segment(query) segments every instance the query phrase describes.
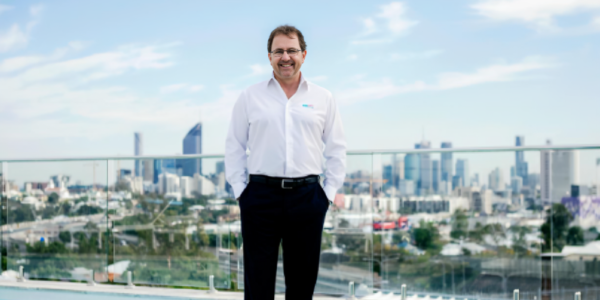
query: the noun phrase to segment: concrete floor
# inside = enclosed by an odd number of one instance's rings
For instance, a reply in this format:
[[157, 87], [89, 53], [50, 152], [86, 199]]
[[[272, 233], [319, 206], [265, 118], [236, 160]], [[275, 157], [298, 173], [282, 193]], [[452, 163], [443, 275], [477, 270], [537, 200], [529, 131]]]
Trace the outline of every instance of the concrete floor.
[[[0, 281], [0, 290], [4, 287], [9, 288], [64, 291], [79, 293], [102, 294], [111, 294], [125, 296], [141, 297], [146, 296], [176, 299], [199, 299], [222, 300], [239, 300], [243, 299], [243, 292], [219, 292], [215, 294], [210, 294], [205, 290], [176, 289], [155, 287], [136, 287], [132, 289], [127, 289], [121, 285], [112, 285], [98, 284], [95, 286], [89, 286], [84, 283], [58, 282], [54, 281], [27, 281], [23, 282], [5, 281]], [[315, 295], [313, 299], [324, 300], [339, 300], [343, 298], [328, 297]], [[277, 294], [276, 299], [285, 299], [284, 294]]]

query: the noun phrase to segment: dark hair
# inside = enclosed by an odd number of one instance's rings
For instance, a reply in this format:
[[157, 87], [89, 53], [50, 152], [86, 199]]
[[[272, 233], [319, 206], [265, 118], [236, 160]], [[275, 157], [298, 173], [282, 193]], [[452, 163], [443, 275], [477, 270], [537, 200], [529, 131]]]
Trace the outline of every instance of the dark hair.
[[281, 25], [274, 29], [271, 33], [268, 40], [268, 52], [271, 52], [271, 48], [274, 37], [280, 34], [283, 34], [291, 38], [293, 38], [295, 33], [298, 39], [300, 47], [302, 51], [306, 50], [306, 44], [303, 36], [301, 32], [296, 27], [289, 25]]

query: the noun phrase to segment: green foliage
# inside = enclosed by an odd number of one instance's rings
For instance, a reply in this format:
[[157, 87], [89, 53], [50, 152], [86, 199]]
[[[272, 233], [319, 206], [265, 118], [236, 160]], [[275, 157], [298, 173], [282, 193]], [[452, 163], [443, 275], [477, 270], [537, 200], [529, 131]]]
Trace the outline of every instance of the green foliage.
[[483, 232], [487, 235], [491, 237], [495, 244], [497, 248], [498, 247], [501, 240], [506, 238], [506, 232], [504, 226], [498, 223], [494, 223], [492, 224], [488, 224], [483, 227]]
[[10, 204], [11, 209], [8, 214], [8, 222], [11, 223], [18, 223], [32, 221], [34, 220], [34, 215], [32, 210], [30, 206], [28, 205], [23, 205], [17, 202], [14, 202]]
[[0, 255], [1, 259], [0, 266], [0, 272], [7, 270], [7, 249], [4, 247], [3, 246], [0, 250]]
[[71, 233], [68, 231], [63, 231], [59, 233], [59, 238], [62, 242], [66, 244], [71, 242]]
[[531, 232], [531, 231], [528, 227], [524, 226], [513, 226], [509, 229], [513, 232], [513, 239], [512, 237], [513, 245], [512, 250], [514, 251], [517, 256], [526, 256], [528, 252], [527, 243], [525, 236]]
[[26, 248], [28, 253], [35, 254], [65, 254], [69, 253], [69, 252], [68, 248], [67, 250], [64, 244], [59, 242], [51, 242], [47, 246], [45, 242], [37, 242], [32, 246], [26, 243]]
[[103, 212], [103, 209], [99, 207], [95, 206], [86, 205], [82, 205], [76, 212], [76, 215], [82, 216], [83, 215], [92, 215], [97, 214]]
[[566, 243], [569, 245], [583, 245], [584, 243], [584, 234], [583, 229], [579, 226], [572, 226], [574, 227], [570, 227], [567, 233], [566, 238]]
[[[573, 217], [566, 207], [562, 204], [555, 203], [546, 213], [547, 215], [545, 223], [540, 228], [544, 240], [543, 251], [546, 252], [560, 252], [566, 243], [566, 237], [568, 228], [570, 223], [573, 219]], [[553, 249], [549, 248], [553, 245]]]
[[441, 250], [441, 245], [439, 241], [439, 233], [437, 227], [431, 222], [426, 222], [421, 220], [419, 228], [414, 228], [413, 231], [414, 240], [417, 247], [424, 250], [427, 250], [435, 254]]
[[50, 206], [50, 205], [44, 208], [41, 214], [42, 214], [42, 219], [51, 219], [57, 215], [57, 213], [54, 206]]
[[451, 231], [450, 236], [455, 239], [459, 239], [462, 237], [467, 238], [468, 226], [468, 216], [467, 216], [465, 211], [463, 210], [456, 210], [452, 218], [452, 227]]
[[58, 194], [54, 192], [48, 196], [48, 202], [53, 205], [58, 203], [60, 198]]

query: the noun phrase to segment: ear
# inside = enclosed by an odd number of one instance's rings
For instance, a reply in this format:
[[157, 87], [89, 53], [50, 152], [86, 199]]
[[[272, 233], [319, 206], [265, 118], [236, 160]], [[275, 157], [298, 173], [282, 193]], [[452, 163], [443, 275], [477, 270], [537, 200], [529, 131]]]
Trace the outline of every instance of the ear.
[[268, 53], [269, 62], [270, 61], [272, 61], [271, 53]]
[[302, 54], [303, 60], [305, 59], [307, 54], [307, 50], [304, 50]]

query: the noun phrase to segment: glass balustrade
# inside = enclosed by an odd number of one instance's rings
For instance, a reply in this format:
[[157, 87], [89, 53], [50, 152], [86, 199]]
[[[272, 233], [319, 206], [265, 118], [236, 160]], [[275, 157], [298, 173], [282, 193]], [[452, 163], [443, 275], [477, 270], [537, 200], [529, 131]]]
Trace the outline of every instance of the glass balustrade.
[[[404, 283], [409, 294], [416, 297], [510, 299], [514, 290], [519, 288], [521, 299], [572, 299], [574, 291], [582, 291], [582, 299], [600, 298], [600, 237], [599, 148], [565, 149], [558, 147], [518, 151], [502, 149], [457, 150], [453, 152], [429, 151], [350, 152], [347, 159], [347, 177], [327, 214], [322, 240], [322, 252], [316, 294], [347, 295], [350, 281], [355, 284], [356, 295], [360, 297], [376, 293], [399, 293]], [[244, 262], [239, 208], [225, 179], [223, 157], [191, 157], [168, 158], [111, 158], [92, 160], [3, 161], [2, 166], [1, 229], [2, 269], [17, 273], [22, 266], [26, 278], [127, 283], [127, 272], [131, 272], [134, 284], [207, 288], [212, 274], [216, 288], [243, 290]], [[281, 258], [277, 267], [276, 290], [284, 293], [285, 281]]]

